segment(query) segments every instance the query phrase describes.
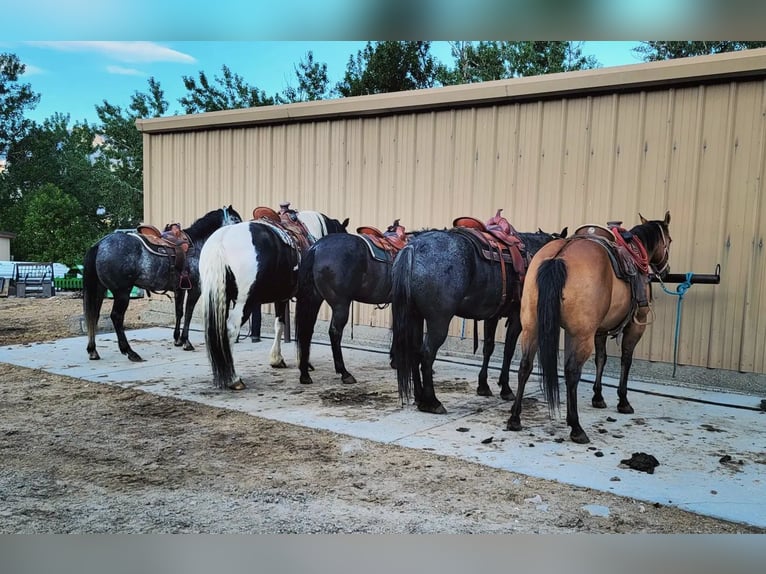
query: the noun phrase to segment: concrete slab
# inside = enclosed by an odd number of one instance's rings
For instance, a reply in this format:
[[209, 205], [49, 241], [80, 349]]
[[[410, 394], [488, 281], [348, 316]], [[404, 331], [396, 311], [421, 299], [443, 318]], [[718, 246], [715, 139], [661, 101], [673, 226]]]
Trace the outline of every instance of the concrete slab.
[[[551, 420], [534, 378], [529, 382], [522, 419], [524, 430], [515, 434], [504, 430], [511, 406], [497, 397], [479, 397], [474, 394], [478, 362], [446, 357], [436, 363], [437, 395], [449, 412], [441, 417], [418, 412], [412, 405], [400, 406], [394, 372], [388, 367], [387, 352], [379, 348], [344, 347], [345, 362], [360, 382], [356, 385], [342, 385], [333, 371], [330, 349], [326, 344], [313, 344], [314, 385], [299, 385], [293, 344], [282, 345], [291, 369], [273, 369], [268, 366], [270, 339], [254, 344], [247, 340], [234, 346], [236, 367], [249, 388], [239, 393], [214, 389], [203, 343], [198, 343], [196, 352], [185, 352], [172, 346], [169, 328], [156, 327], [128, 333], [133, 348], [147, 361], [133, 364], [118, 352], [114, 334], [100, 334], [98, 340], [102, 361], [87, 361], [85, 336], [45, 343], [0, 347], [0, 361], [101, 383], [142, 389], [148, 392], [245, 412], [256, 416], [469, 460], [488, 466], [626, 496], [641, 501], [679, 507], [697, 513], [766, 528], [766, 452], [765, 413], [758, 410], [761, 398], [744, 394], [704, 391], [668, 384], [631, 381], [630, 399], [636, 411], [633, 416], [616, 413], [616, 392], [608, 387], [605, 394], [609, 408], [601, 411], [590, 406], [590, 384], [581, 383], [580, 419], [592, 442], [583, 446], [570, 442], [563, 414]], [[638, 451], [653, 455], [660, 463], [652, 475], [620, 465]], [[616, 386], [617, 380], [607, 378], [605, 385]], [[596, 507], [594, 512], [608, 513], [608, 508]]]

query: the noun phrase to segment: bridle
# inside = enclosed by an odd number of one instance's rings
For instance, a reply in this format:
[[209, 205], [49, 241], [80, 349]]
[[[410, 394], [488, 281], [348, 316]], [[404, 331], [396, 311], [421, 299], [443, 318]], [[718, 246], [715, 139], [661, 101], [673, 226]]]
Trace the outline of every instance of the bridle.
[[659, 263], [650, 263], [651, 268], [657, 276], [661, 277], [666, 274], [669, 268], [669, 247], [670, 243], [669, 239], [666, 235], [661, 223], [657, 223], [661, 234], [663, 245], [663, 256]]

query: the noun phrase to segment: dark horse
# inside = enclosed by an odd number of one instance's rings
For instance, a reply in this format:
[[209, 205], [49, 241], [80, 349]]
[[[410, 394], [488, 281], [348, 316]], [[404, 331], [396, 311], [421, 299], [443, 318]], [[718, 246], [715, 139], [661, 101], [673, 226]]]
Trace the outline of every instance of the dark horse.
[[[83, 285], [83, 308], [88, 334], [87, 351], [91, 360], [101, 359], [96, 349], [95, 337], [99, 315], [107, 289], [112, 292], [114, 299], [110, 316], [117, 336], [120, 351], [132, 361], [139, 362], [143, 360], [129, 345], [124, 330], [124, 316], [129, 304], [131, 290], [135, 286], [154, 292], [174, 291], [176, 321], [173, 335], [176, 346], [182, 346], [186, 350], [194, 350], [187, 338], [194, 308], [200, 296], [199, 256], [204, 243], [212, 233], [223, 226], [242, 222], [241, 216], [229, 206], [209, 212], [184, 230], [191, 242], [186, 256], [191, 284], [191, 289], [180, 289], [172, 258], [151, 253], [137, 233], [114, 232], [104, 237], [87, 250], [84, 260]], [[184, 320], [183, 332], [179, 331], [182, 316]]]
[[[638, 306], [630, 284], [616, 276], [607, 250], [596, 241], [575, 235], [568, 240], [552, 242], [539, 251], [530, 264], [521, 305], [522, 332], [521, 337], [522, 358], [519, 369], [517, 394], [507, 424], [507, 430], [521, 430], [520, 415], [525, 384], [531, 373], [535, 354], [539, 348], [543, 385], [550, 410], [559, 407], [559, 385], [557, 369], [560, 328], [565, 332], [565, 373], [567, 400], [567, 424], [571, 429], [570, 438], [577, 443], [589, 443], [587, 435], [580, 425], [577, 409], [577, 388], [583, 365], [595, 350], [597, 372], [592, 403], [595, 408], [606, 408], [601, 391], [601, 377], [606, 360], [606, 339], [609, 334], [621, 333], [621, 372], [618, 390], [618, 413], [634, 413], [627, 399], [627, 380], [635, 347], [646, 329], [650, 306]], [[669, 250], [671, 239], [669, 232], [670, 213], [666, 212], [664, 219], [649, 221], [640, 216], [641, 224], [632, 228], [629, 233], [639, 241], [645, 253], [643, 258], [648, 270], [662, 277], [669, 271]], [[647, 302], [652, 298], [647, 275], [643, 277], [644, 298]]]
[[299, 288], [296, 300], [295, 323], [301, 384], [311, 384], [310, 369], [310, 347], [316, 321], [322, 302], [326, 300], [332, 311], [329, 332], [336, 374], [340, 374], [342, 382], [348, 384], [356, 383], [354, 376], [346, 369], [342, 354], [341, 345], [343, 331], [348, 321], [352, 301], [378, 305], [391, 303], [391, 267], [394, 256], [389, 253], [385, 254], [385, 260], [373, 257], [370, 247], [361, 236], [350, 234], [333, 234], [318, 241], [304, 254], [299, 273]]
[[[297, 294], [298, 272], [301, 261], [301, 247], [294, 237], [279, 226], [263, 218], [220, 229], [207, 241], [200, 258], [206, 345], [216, 387], [237, 390], [245, 389], [243, 381], [237, 377], [234, 366], [231, 345], [241, 326], [255, 307], [265, 303], [275, 303], [275, 334], [270, 356], [271, 367], [286, 367], [281, 351], [281, 338], [284, 330], [285, 310], [290, 299]], [[299, 211], [296, 216], [309, 232], [309, 244], [330, 233], [346, 233], [347, 219], [342, 223], [323, 214], [311, 211]]]
[[[445, 409], [434, 393], [432, 365], [439, 349], [446, 339], [450, 322], [454, 316], [484, 321], [483, 363], [479, 375], [477, 394], [484, 396], [493, 395], [487, 383], [489, 361], [494, 350], [496, 327], [501, 317], [508, 317], [502, 368], [499, 380], [502, 399], [514, 399], [509, 384], [510, 364], [521, 327], [519, 320], [519, 292], [522, 280], [512, 265], [506, 265], [504, 279], [500, 263], [482, 258], [472, 242], [462, 233], [450, 230], [427, 231], [412, 239], [396, 258], [392, 271], [393, 290], [392, 295], [393, 329], [392, 354], [395, 360], [400, 397], [408, 400], [414, 387], [414, 398], [419, 410], [439, 414], [446, 413]], [[549, 241], [567, 234], [565, 228], [560, 235], [541, 232], [516, 234], [524, 243], [527, 259]], [[504, 287], [508, 294], [503, 302]], [[426, 325], [425, 338], [423, 327], [424, 320]]]

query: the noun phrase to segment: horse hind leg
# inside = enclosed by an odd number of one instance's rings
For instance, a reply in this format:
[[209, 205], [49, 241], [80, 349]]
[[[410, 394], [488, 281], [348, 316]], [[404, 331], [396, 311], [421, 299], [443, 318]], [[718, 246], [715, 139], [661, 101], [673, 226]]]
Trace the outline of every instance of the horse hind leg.
[[521, 325], [520, 316], [518, 312], [509, 316], [505, 337], [502, 367], [499, 380], [498, 382], [501, 388], [500, 395], [503, 400], [508, 401], [514, 400], [514, 394], [510, 387], [509, 381], [510, 377], [510, 368], [516, 345], [519, 336], [521, 332]]
[[86, 350], [90, 360], [100, 360], [100, 356], [96, 348], [95, 336], [98, 328], [98, 322], [106, 292], [106, 288], [99, 283], [90, 293], [85, 293], [83, 300], [83, 306], [84, 316], [88, 338]]
[[284, 333], [287, 302], [277, 302], [275, 305], [274, 339], [270, 353], [270, 366], [273, 368], [288, 368], [281, 351], [281, 340]]
[[183, 321], [183, 328], [180, 337], [180, 344], [184, 351], [194, 351], [195, 349], [191, 342], [189, 340], [189, 333], [194, 309], [201, 295], [199, 288], [185, 291], [186, 295], [185, 300], [186, 298]]
[[606, 344], [607, 334], [597, 334], [594, 339], [595, 349], [595, 358], [596, 374], [593, 389], [592, 406], [595, 408], [606, 408], [606, 403], [603, 397], [602, 390], [602, 379], [603, 373], [607, 359]]
[[181, 331], [180, 327], [182, 318], [184, 314], [183, 310], [184, 308], [184, 291], [180, 289], [176, 289], [174, 292], [175, 320], [175, 325], [173, 333], [174, 345], [177, 347], [182, 345], [181, 335]]
[[478, 379], [478, 385], [476, 391], [477, 395], [489, 397], [494, 396], [488, 384], [488, 366], [495, 347], [495, 335], [498, 319], [489, 319], [484, 321], [484, 325], [483, 360]]
[[125, 335], [124, 322], [124, 317], [130, 301], [130, 286], [127, 291], [113, 292], [114, 296], [114, 302], [110, 316], [113, 324], [118, 341], [118, 345], [120, 352], [128, 357], [131, 362], [143, 362], [143, 359], [131, 348]]
[[537, 337], [536, 333], [527, 332], [522, 334], [522, 354], [518, 374], [518, 384], [514, 402], [511, 409], [511, 413], [506, 425], [506, 430], [514, 431], [518, 431], [522, 430], [520, 419], [522, 408], [522, 402], [526, 384], [533, 370], [534, 360], [537, 350]]
[[570, 343], [571, 350], [566, 355], [564, 370], [565, 374], [567, 399], [567, 423], [570, 428], [570, 439], [577, 444], [585, 444], [591, 442], [580, 424], [577, 403], [577, 388], [581, 375], [583, 365], [593, 352], [594, 336], [584, 338], [572, 339]]
[[335, 305], [332, 310], [332, 316], [330, 324], [329, 333], [335, 369], [336, 373], [341, 375], [341, 380], [343, 384], [356, 384], [357, 380], [346, 368], [343, 357], [341, 344], [343, 332], [349, 318], [350, 303]]
[[433, 364], [435, 360], [437, 352], [446, 339], [449, 323], [440, 318], [439, 320], [430, 322], [427, 326], [426, 331], [426, 335], [423, 340], [420, 368], [422, 376], [422, 386], [418, 406], [418, 410], [435, 414], [447, 414], [446, 409], [436, 397], [433, 384]]

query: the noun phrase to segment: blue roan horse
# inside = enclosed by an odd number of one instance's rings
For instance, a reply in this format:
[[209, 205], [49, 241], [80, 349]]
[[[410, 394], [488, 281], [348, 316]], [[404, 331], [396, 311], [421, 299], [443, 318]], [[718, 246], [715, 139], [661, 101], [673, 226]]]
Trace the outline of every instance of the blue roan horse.
[[[284, 328], [285, 309], [289, 299], [296, 295], [301, 251], [294, 238], [278, 226], [262, 218], [221, 229], [210, 238], [202, 252], [200, 262], [206, 345], [216, 387], [237, 390], [245, 389], [243, 381], [237, 377], [233, 362], [231, 343], [253, 308], [265, 303], [275, 303], [275, 334], [270, 356], [271, 367], [286, 367], [281, 351], [281, 339]], [[310, 232], [309, 243], [331, 233], [345, 233], [348, 219], [342, 223], [323, 214], [311, 211], [299, 211], [296, 216]]]
[[[178, 276], [174, 271], [174, 263], [171, 257], [154, 254], [147, 248], [143, 240], [134, 233], [114, 232], [104, 237], [87, 250], [84, 261], [83, 283], [84, 287], [83, 308], [88, 334], [87, 351], [91, 360], [101, 359], [96, 349], [95, 335], [100, 312], [107, 289], [112, 292], [114, 300], [110, 316], [117, 336], [120, 351], [132, 361], [144, 360], [129, 346], [124, 329], [124, 316], [129, 304], [131, 290], [135, 286], [154, 292], [174, 291], [176, 319], [174, 333], [175, 346], [182, 346], [186, 350], [194, 350], [188, 339], [189, 328], [194, 308], [200, 296], [199, 258], [202, 247], [210, 235], [222, 226], [242, 222], [241, 216], [230, 206], [209, 212], [184, 230], [191, 242], [186, 258], [191, 284], [191, 289], [178, 289]], [[184, 320], [183, 332], [179, 331], [182, 316]]]
[[[414, 399], [420, 411], [442, 414], [447, 412], [434, 393], [432, 367], [438, 350], [446, 339], [450, 322], [454, 316], [484, 321], [483, 363], [479, 376], [477, 395], [492, 396], [487, 380], [489, 361], [494, 350], [496, 328], [500, 317], [508, 317], [502, 368], [499, 381], [502, 399], [511, 400], [515, 397], [509, 386], [510, 363], [521, 328], [519, 310], [520, 277], [512, 265], [506, 265], [504, 279], [499, 262], [484, 259], [466, 235], [453, 229], [424, 232], [411, 240], [398, 255], [392, 269], [393, 290], [392, 297], [393, 327], [392, 354], [396, 366], [399, 392], [403, 401], [408, 400], [414, 389]], [[523, 242], [528, 258], [549, 241], [566, 235], [566, 228], [560, 235], [541, 232], [516, 234]], [[508, 295], [503, 302], [504, 285]], [[424, 338], [424, 320], [426, 325], [426, 333]]]

